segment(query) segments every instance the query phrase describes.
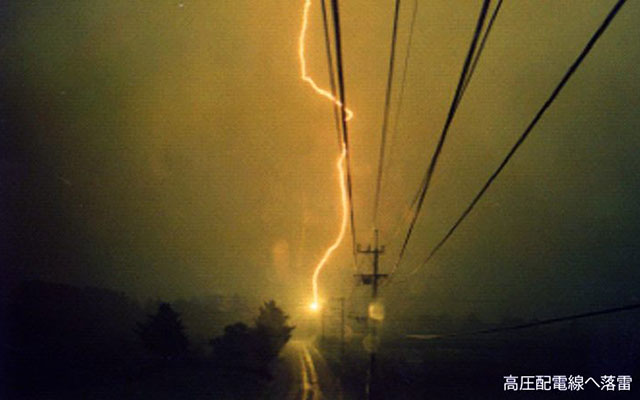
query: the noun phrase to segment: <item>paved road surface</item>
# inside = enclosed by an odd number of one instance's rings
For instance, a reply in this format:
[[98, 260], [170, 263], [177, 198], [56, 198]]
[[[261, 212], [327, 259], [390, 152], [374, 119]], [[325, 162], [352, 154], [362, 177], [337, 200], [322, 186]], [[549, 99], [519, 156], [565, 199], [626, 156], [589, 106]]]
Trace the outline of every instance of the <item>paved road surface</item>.
[[292, 340], [283, 351], [283, 358], [288, 369], [287, 373], [289, 382], [288, 389], [287, 400], [342, 400], [342, 395], [339, 385], [328, 367], [327, 363], [319, 352], [310, 341], [298, 340]]

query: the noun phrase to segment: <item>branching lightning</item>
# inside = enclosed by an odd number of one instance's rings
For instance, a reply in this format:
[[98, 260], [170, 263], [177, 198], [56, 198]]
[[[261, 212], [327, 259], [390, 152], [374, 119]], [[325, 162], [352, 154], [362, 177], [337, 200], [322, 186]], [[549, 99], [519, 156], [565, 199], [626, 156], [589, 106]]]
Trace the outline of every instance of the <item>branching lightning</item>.
[[[346, 184], [344, 165], [347, 153], [346, 145], [342, 141], [340, 155], [337, 160], [336, 165], [338, 173], [341, 192], [342, 214], [339, 233], [334, 241], [325, 251], [323, 256], [316, 266], [312, 278], [313, 298], [313, 302], [310, 306], [312, 310], [318, 310], [320, 303], [318, 281], [319, 275], [327, 262], [333, 253], [340, 245], [344, 237], [348, 223], [348, 196]], [[306, 68], [305, 47], [305, 41], [309, 20], [310, 9], [312, 4], [312, 0], [305, 0], [302, 18], [302, 24], [299, 39], [299, 60], [300, 64], [301, 78], [304, 82], [308, 83], [315, 92], [329, 100], [338, 107], [342, 108], [343, 104], [330, 92], [319, 87], [316, 83], [309, 75]], [[345, 118], [347, 121], [353, 118], [353, 113], [350, 109], [345, 108]]]

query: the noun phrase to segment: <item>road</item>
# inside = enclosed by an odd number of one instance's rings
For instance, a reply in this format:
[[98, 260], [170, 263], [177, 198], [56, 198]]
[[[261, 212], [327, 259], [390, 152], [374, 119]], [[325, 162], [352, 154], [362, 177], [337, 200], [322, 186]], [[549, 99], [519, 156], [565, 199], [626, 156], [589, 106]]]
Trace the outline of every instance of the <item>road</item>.
[[342, 395], [340, 386], [331, 372], [326, 361], [311, 341], [301, 340], [292, 340], [284, 350], [282, 356], [285, 362], [287, 368], [288, 386], [287, 400], [342, 400]]

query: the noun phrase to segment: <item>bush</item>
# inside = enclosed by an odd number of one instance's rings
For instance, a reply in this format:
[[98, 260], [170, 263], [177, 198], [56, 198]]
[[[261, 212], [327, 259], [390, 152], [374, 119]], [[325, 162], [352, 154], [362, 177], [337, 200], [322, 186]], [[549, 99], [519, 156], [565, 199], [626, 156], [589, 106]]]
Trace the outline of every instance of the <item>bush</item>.
[[218, 365], [227, 368], [241, 369], [255, 371], [265, 371], [272, 360], [276, 358], [291, 336], [294, 327], [287, 325], [288, 316], [272, 300], [263, 304], [252, 328], [243, 323], [236, 323], [225, 327], [224, 334], [211, 340], [212, 352], [214, 360]]

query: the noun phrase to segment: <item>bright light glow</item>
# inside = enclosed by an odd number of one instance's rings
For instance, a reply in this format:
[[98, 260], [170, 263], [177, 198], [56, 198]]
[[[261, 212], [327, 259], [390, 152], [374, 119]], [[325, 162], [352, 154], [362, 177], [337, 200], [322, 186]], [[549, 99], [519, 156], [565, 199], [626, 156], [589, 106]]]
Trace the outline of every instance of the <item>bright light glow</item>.
[[[314, 311], [319, 308], [319, 299], [318, 278], [323, 268], [333, 253], [340, 245], [344, 237], [348, 222], [348, 200], [344, 165], [347, 153], [344, 141], [341, 147], [341, 153], [336, 163], [341, 191], [342, 215], [339, 233], [334, 241], [326, 250], [322, 258], [317, 264], [312, 277], [313, 298], [314, 300], [310, 307]], [[315, 92], [331, 101], [335, 105], [342, 108], [343, 104], [328, 91], [319, 87], [315, 82], [308, 74], [306, 66], [305, 51], [305, 41], [308, 25], [310, 9], [312, 2], [311, 0], [305, 0], [302, 18], [302, 25], [299, 37], [299, 57], [301, 73], [301, 78], [304, 82], [308, 83]], [[353, 116], [353, 112], [347, 108], [344, 108], [346, 121], [350, 120]]]
[[310, 310], [314, 312], [318, 311], [319, 309], [319, 303], [315, 301], [309, 305]]
[[369, 318], [378, 321], [383, 321], [385, 316], [384, 306], [382, 303], [378, 302], [374, 302], [370, 304], [369, 303], [368, 312]]

